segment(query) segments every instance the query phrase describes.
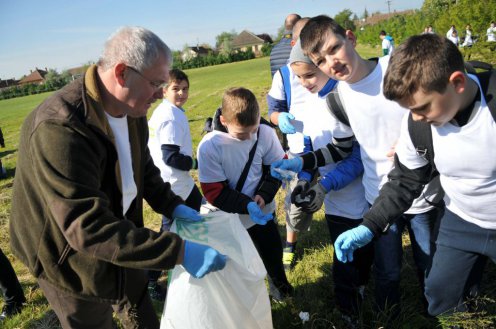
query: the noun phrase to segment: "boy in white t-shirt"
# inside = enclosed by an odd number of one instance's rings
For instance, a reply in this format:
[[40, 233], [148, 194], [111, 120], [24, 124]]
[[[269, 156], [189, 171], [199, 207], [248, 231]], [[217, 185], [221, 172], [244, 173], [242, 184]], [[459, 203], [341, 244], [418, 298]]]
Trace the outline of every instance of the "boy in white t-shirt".
[[[385, 99], [381, 92], [383, 76], [388, 64], [389, 56], [382, 57], [377, 60], [364, 60], [356, 50], [356, 38], [351, 30], [346, 30], [331, 18], [323, 15], [312, 18], [306, 25], [300, 35], [303, 50], [309, 57], [326, 75], [339, 81], [337, 88], [351, 127], [360, 146], [361, 156], [364, 166], [363, 184], [367, 201], [372, 204], [377, 197], [381, 186], [387, 181], [387, 175], [393, 166], [389, 152], [399, 139], [401, 121], [406, 112], [399, 105]], [[358, 227], [364, 228], [361, 234], [371, 240], [376, 233], [374, 268], [376, 305], [381, 312], [389, 311], [392, 318], [398, 316], [400, 309], [400, 292], [399, 287], [401, 267], [403, 261], [402, 234], [404, 230], [408, 229], [421, 288], [423, 291], [423, 279], [431, 264], [433, 247], [430, 240], [434, 232], [434, 228], [439, 216], [439, 210], [431, 204], [433, 197], [438, 195], [439, 187], [429, 183], [422, 197], [417, 200], [413, 207], [403, 214], [384, 232], [376, 232], [362, 225]], [[319, 150], [311, 154], [304, 155], [292, 163], [276, 165], [283, 167], [291, 167], [295, 169], [310, 168], [328, 163]], [[334, 242], [338, 259], [343, 260], [336, 245], [340, 237]]]
[[383, 56], [390, 55], [393, 53], [394, 47], [394, 42], [392, 37], [388, 35], [387, 34], [383, 29], [381, 32], [380, 30], [379, 36], [382, 41], [382, 50]]
[[[155, 110], [148, 123], [150, 136], [148, 146], [155, 165], [160, 169], [162, 179], [171, 184], [172, 191], [184, 200], [186, 205], [198, 211], [200, 210], [202, 196], [189, 171], [197, 168], [197, 162], [193, 157], [192, 144], [188, 120], [183, 107], [189, 97], [189, 79], [183, 71], [173, 68], [169, 73], [169, 81], [164, 90], [164, 98], [162, 102]], [[149, 272], [149, 290], [152, 298], [161, 300], [165, 297], [159, 285], [155, 284], [161, 272]], [[160, 231], [169, 231], [172, 221], [163, 215]]]
[[[322, 194], [320, 201], [314, 200], [314, 204], [307, 205], [303, 202], [302, 209], [312, 214], [315, 209], [320, 209], [323, 202], [325, 206], [325, 216], [332, 243], [343, 232], [361, 224], [363, 215], [368, 208], [363, 186], [361, 182], [363, 170], [359, 147], [355, 141], [352, 154], [338, 164], [332, 163], [319, 168], [321, 178], [311, 189], [309, 184], [304, 189], [293, 191], [291, 200], [298, 200], [298, 194], [303, 199], [312, 189]], [[299, 78], [299, 83], [315, 97], [309, 98], [305, 107], [304, 134], [310, 138], [311, 143], [309, 152], [326, 146], [334, 137], [352, 135], [351, 129], [338, 121], [328, 111], [325, 97], [321, 97], [321, 90], [325, 94], [327, 83], [330, 79], [304, 55], [299, 40], [292, 49], [289, 59], [289, 63], [293, 72]], [[345, 321], [349, 322], [359, 317], [365, 286], [368, 282], [374, 254], [373, 245], [371, 244], [358, 253], [353, 262], [347, 263], [339, 262], [333, 252], [332, 274], [334, 283], [334, 300]]]
[[205, 135], [198, 147], [199, 178], [204, 195], [209, 203], [226, 212], [240, 214], [240, 219], [253, 241], [260, 255], [268, 273], [271, 297], [278, 302], [292, 295], [294, 289], [287, 280], [282, 262], [282, 248], [280, 235], [273, 218], [276, 207], [274, 197], [280, 186], [280, 182], [270, 176], [269, 169], [271, 163], [284, 157], [284, 152], [274, 130], [268, 124], [260, 124], [260, 110], [256, 99], [252, 92], [244, 88], [233, 88], [226, 91], [223, 96], [220, 121], [226, 132], [215, 130]]
[[[403, 120], [400, 140], [396, 148], [395, 168], [390, 174], [390, 181], [384, 185], [377, 200], [364, 218], [364, 226], [375, 227], [374, 232], [383, 230], [403, 210], [409, 207], [423, 185], [429, 181], [433, 164], [439, 174], [441, 183], [445, 191], [446, 211], [441, 221], [432, 266], [425, 282], [425, 292], [429, 305], [428, 312], [434, 316], [468, 309], [464, 299], [467, 287], [471, 286], [475, 271], [480, 271], [480, 260], [487, 257], [496, 263], [496, 150], [494, 146], [496, 138], [496, 124], [488, 104], [494, 106], [495, 90], [488, 87], [482, 88], [482, 79], [496, 79], [493, 72], [490, 76], [484, 74], [470, 75], [465, 72], [463, 56], [457, 48], [447, 40], [436, 35], [411, 36], [399, 47], [392, 58], [384, 79], [384, 95], [410, 111], [413, 120], [429, 123], [434, 154], [420, 152], [414, 147], [408, 127], [408, 116]], [[353, 250], [366, 244], [366, 240], [356, 239], [360, 227], [343, 233], [341, 249], [345, 258], [352, 256]]]
[[487, 41], [490, 42], [496, 42], [496, 24], [494, 21], [490, 23], [490, 27], [488, 28], [486, 33], [487, 37]]

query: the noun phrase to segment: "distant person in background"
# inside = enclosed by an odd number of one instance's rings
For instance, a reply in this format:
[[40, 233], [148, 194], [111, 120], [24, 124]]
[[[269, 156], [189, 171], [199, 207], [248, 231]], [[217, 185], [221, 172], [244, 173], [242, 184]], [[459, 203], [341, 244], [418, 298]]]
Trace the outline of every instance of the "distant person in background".
[[89, 67], [83, 77], [72, 82], [48, 98], [27, 116], [21, 128], [17, 165], [13, 189], [10, 231], [12, 252], [25, 264], [36, 279], [64, 329], [69, 328], [113, 328], [113, 311], [119, 318], [124, 329], [137, 328], [158, 329], [160, 325], [148, 293], [148, 280], [145, 269], [166, 270], [180, 263], [193, 277], [200, 278], [210, 272], [222, 269], [227, 258], [213, 248], [182, 239], [176, 234], [168, 232], [159, 233], [144, 227], [143, 210], [145, 200], [155, 212], [177, 220], [195, 222], [203, 220], [196, 210], [186, 206], [181, 198], [172, 192], [170, 183], [162, 181], [159, 170], [154, 164], [147, 145], [148, 137], [147, 112], [153, 102], [163, 97], [163, 88], [169, 79], [169, 69], [172, 64], [172, 54], [166, 44], [151, 31], [138, 27], [123, 27], [108, 39], [98, 63]]
[[451, 25], [449, 30], [446, 33], [446, 38], [450, 39], [452, 37], [453, 33], [453, 31], [457, 31], [455, 25]]
[[447, 36], [447, 38], [457, 46], [459, 45], [459, 40], [458, 33], [456, 29], [453, 29], [450, 36]]
[[291, 14], [286, 17], [284, 24], [285, 30], [282, 38], [273, 48], [270, 55], [270, 62], [271, 76], [273, 77], [276, 71], [281, 67], [287, 64], [288, 59], [291, 51], [292, 32], [294, 24], [302, 17], [297, 14]]
[[[0, 179], [5, 178], [7, 176], [6, 173], [6, 169], [4, 168], [0, 157]], [[0, 129], [0, 146], [3, 148], [5, 148], [5, 144], [3, 134], [1, 128]]]
[[383, 56], [390, 55], [391, 55], [394, 49], [394, 39], [383, 30], [381, 32], [380, 30], [379, 36], [382, 41], [382, 48]]
[[487, 41], [490, 42], [496, 42], [496, 26], [494, 21], [493, 20], [490, 24], [490, 26], [487, 30], [487, 34], [486, 32], [487, 37]]
[[430, 34], [435, 34], [435, 33], [432, 26], [430, 24], [428, 27], [427, 33]]
[[473, 44], [472, 33], [471, 25], [469, 24], [467, 24], [465, 32], [465, 36], [463, 44], [460, 46], [465, 47], [472, 47]]
[[0, 248], [0, 289], [5, 299], [5, 303], [2, 309], [0, 316], [0, 323], [4, 321], [7, 318], [16, 314], [20, 313], [23, 305], [26, 301], [22, 288], [19, 282], [12, 266], [9, 260]]

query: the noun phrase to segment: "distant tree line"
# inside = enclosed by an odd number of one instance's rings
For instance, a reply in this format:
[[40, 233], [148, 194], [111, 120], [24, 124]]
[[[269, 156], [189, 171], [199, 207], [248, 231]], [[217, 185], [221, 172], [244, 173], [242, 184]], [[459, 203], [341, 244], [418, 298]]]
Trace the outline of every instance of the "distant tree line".
[[0, 89], [0, 100], [24, 96], [57, 90], [64, 86], [73, 79], [71, 74], [67, 70], [59, 74], [56, 70], [50, 68], [44, 78], [45, 79], [44, 83], [40, 84], [30, 83], [29, 84], [17, 85], [5, 88]]
[[250, 49], [246, 51], [242, 51], [227, 53], [219, 53], [217, 54], [211, 53], [205, 56], [197, 56], [183, 61], [180, 51], [174, 52], [173, 68], [177, 68], [182, 70], [202, 67], [247, 60], [255, 58], [254, 52]]
[[485, 61], [496, 64], [496, 44], [487, 42], [486, 31], [492, 21], [496, 20], [496, 1], [492, 0], [425, 0], [421, 9], [411, 14], [401, 15], [396, 15], [389, 19], [380, 22], [374, 25], [365, 25], [363, 30], [357, 30], [356, 32], [359, 42], [372, 45], [379, 45], [379, 31], [384, 30], [392, 36], [393, 36], [396, 46], [410, 36], [422, 33], [427, 25], [431, 25], [436, 33], [444, 36], [452, 24], [455, 25], [461, 38], [464, 38], [466, 25], [470, 24], [472, 28], [472, 34], [476, 42], [472, 48], [460, 48], [464, 54], [466, 59], [476, 59]]

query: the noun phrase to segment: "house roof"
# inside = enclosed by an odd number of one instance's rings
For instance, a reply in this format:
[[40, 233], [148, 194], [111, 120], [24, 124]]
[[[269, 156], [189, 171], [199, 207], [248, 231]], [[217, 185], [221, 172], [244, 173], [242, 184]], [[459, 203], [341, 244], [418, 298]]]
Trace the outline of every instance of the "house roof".
[[84, 65], [82, 66], [71, 68], [67, 70], [69, 74], [73, 75], [80, 75], [84, 74], [86, 70], [88, 67], [88, 65]]
[[44, 77], [47, 73], [47, 71], [36, 68], [36, 69], [32, 71], [29, 75], [20, 80], [19, 84], [24, 84], [28, 83], [37, 82], [44, 80]]
[[232, 42], [232, 46], [235, 48], [239, 48], [248, 46], [259, 45], [265, 43], [265, 40], [250, 32], [246, 30], [244, 30], [238, 35], [234, 38]]
[[190, 50], [198, 54], [203, 54], [207, 55], [211, 50], [205, 47], [201, 46], [194, 46], [192, 47], [188, 47]]
[[18, 81], [14, 79], [10, 79], [4, 80], [0, 79], [0, 88], [5, 88], [17, 85], [18, 83]]

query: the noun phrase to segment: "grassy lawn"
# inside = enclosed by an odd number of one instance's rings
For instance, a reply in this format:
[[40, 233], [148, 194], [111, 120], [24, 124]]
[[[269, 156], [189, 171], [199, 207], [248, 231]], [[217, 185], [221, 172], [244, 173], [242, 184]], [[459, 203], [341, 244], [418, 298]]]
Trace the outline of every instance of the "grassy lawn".
[[[340, 319], [334, 305], [332, 273], [331, 268], [333, 251], [323, 213], [321, 210], [316, 214], [310, 231], [299, 235], [298, 260], [295, 268], [289, 275], [289, 279], [295, 288], [295, 298], [287, 304], [272, 304], [273, 323], [275, 328], [344, 328], [344, 324]], [[0, 246], [12, 262], [22, 284], [28, 301], [27, 306], [23, 312], [2, 324], [2, 328], [10, 329], [19, 328], [59, 328], [57, 321], [36, 283], [25, 267], [10, 254], [8, 226], [13, 178], [15, 171], [20, 126], [27, 114], [50, 94], [46, 93], [9, 100], [0, 101], [0, 126], [4, 132], [6, 148], [0, 150], [0, 156], [8, 171], [8, 178], [0, 181]], [[191, 81], [190, 99], [185, 105], [190, 124], [193, 143], [195, 149], [202, 137], [201, 132], [206, 117], [211, 116], [220, 104], [222, 94], [226, 88], [234, 86], [244, 86], [253, 91], [259, 101], [263, 114], [268, 113], [265, 98], [271, 83], [268, 57], [244, 62], [228, 64], [191, 70], [187, 71]], [[391, 328], [425, 328], [448, 327], [454, 323], [463, 325], [464, 328], [494, 328], [496, 324], [496, 267], [490, 260], [486, 270], [480, 297], [477, 302], [485, 307], [480, 312], [436, 319], [425, 317], [421, 312], [420, 294], [411, 253], [407, 236], [404, 237], [405, 252], [401, 286], [402, 298], [402, 311], [399, 318], [392, 324]], [[373, 282], [367, 288], [365, 301], [361, 318], [362, 328], [379, 328], [389, 314], [376, 314], [372, 309], [373, 293]], [[159, 228], [160, 217], [147, 208], [145, 212], [146, 225], [152, 228]], [[281, 234], [285, 236], [284, 217], [282, 211], [283, 192], [278, 192], [278, 221]], [[367, 48], [358, 46], [363, 58], [380, 56], [380, 48]], [[303, 325], [298, 315], [300, 311], [309, 312], [311, 320]], [[161, 314], [163, 305], [156, 302], [157, 316]], [[4, 300], [0, 300], [1, 307]]]

